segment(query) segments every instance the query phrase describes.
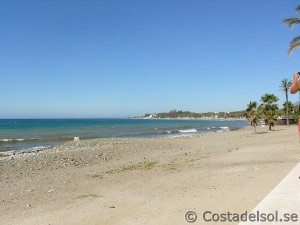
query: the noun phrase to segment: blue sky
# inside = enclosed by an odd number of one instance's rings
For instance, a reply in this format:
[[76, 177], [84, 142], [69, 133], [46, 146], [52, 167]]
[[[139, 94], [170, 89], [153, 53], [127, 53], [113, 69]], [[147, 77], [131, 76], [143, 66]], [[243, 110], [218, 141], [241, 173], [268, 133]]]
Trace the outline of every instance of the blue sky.
[[[279, 97], [281, 106], [284, 100], [284, 95], [279, 89], [280, 81], [285, 78], [292, 79], [292, 74], [300, 69], [300, 50], [289, 57], [287, 53], [290, 40], [299, 34], [300, 27], [291, 30], [281, 23], [284, 18], [297, 16], [295, 9], [299, 2], [295, 0], [248, 0], [244, 1], [238, 0], [126, 0], [86, 1], [66, 0], [32, 1], [0, 0], [0, 83], [0, 118], [106, 117], [122, 117], [140, 115], [151, 112], [160, 112], [175, 109], [199, 112], [216, 111], [232, 111], [244, 109], [250, 101], [259, 101], [261, 96], [266, 93], [273, 93]], [[291, 102], [297, 102], [298, 95], [290, 95]]]

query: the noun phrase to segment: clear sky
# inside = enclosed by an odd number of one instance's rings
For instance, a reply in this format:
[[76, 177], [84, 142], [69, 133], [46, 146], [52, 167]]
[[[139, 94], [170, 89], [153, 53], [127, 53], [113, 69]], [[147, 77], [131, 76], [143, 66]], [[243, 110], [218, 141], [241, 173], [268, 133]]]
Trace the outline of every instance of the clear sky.
[[[266, 93], [273, 93], [280, 98], [280, 107], [284, 101], [284, 95], [279, 89], [280, 81], [285, 78], [292, 79], [292, 74], [300, 69], [300, 49], [289, 57], [287, 53], [290, 40], [300, 32], [300, 27], [291, 30], [282, 23], [283, 19], [297, 15], [295, 9], [299, 2], [295, 0], [155, 0], [43, 0], [0, 0], [0, 118], [104, 117], [121, 117], [142, 115], [146, 113], [168, 111], [172, 109], [200, 112], [215, 111], [232, 111], [245, 109], [249, 101], [260, 101], [260, 97]], [[289, 95], [292, 102], [298, 101], [298, 95]]]

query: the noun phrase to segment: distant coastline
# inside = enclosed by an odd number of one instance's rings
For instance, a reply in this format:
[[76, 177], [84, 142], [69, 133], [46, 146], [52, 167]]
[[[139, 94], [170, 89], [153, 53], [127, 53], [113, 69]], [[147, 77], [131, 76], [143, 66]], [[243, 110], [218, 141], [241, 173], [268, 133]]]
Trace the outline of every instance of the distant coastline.
[[142, 117], [128, 117], [128, 119], [139, 119], [156, 120], [204, 120], [221, 121], [246, 121], [248, 120], [244, 117], [245, 118], [231, 118], [233, 117], [227, 118], [229, 117], [223, 118], [224, 117], [218, 118], [204, 117], [200, 118], [188, 117], [180, 117], [172, 118], [168, 117], [164, 118], [158, 118], [154, 117], [150, 118], [141, 116]]
[[213, 112], [199, 113], [187, 111], [180, 110], [178, 111], [174, 109], [168, 112], [154, 113], [148, 113], [142, 116], [128, 117], [130, 119], [162, 119], [189, 120], [238, 120], [246, 120], [245, 113], [245, 111], [223, 112]]

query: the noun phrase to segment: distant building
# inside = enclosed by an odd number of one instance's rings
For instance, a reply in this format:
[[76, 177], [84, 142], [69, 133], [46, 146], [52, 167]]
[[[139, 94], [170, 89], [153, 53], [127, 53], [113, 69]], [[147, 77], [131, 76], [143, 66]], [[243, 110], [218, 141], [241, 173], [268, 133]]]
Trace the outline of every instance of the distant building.
[[[277, 120], [277, 125], [287, 125], [287, 118], [284, 114], [284, 116], [280, 116]], [[289, 124], [294, 124], [295, 123], [295, 119], [290, 116], [289, 117]]]

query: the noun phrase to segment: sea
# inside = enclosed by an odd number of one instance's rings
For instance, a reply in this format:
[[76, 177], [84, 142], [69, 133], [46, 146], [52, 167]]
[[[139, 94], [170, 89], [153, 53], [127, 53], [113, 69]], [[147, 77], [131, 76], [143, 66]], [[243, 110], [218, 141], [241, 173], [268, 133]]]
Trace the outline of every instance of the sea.
[[187, 136], [203, 134], [211, 132], [222, 132], [240, 128], [247, 126], [249, 122], [242, 120], [198, 120], [158, 119], [131, 119], [125, 118], [123, 119], [0, 119], [0, 152], [13, 151], [25, 151], [38, 150], [60, 144], [68, 141], [72, 141], [75, 137], [80, 137], [81, 140], [89, 139], [108, 138], [158, 138], [165, 137], [172, 138], [180, 136]]

